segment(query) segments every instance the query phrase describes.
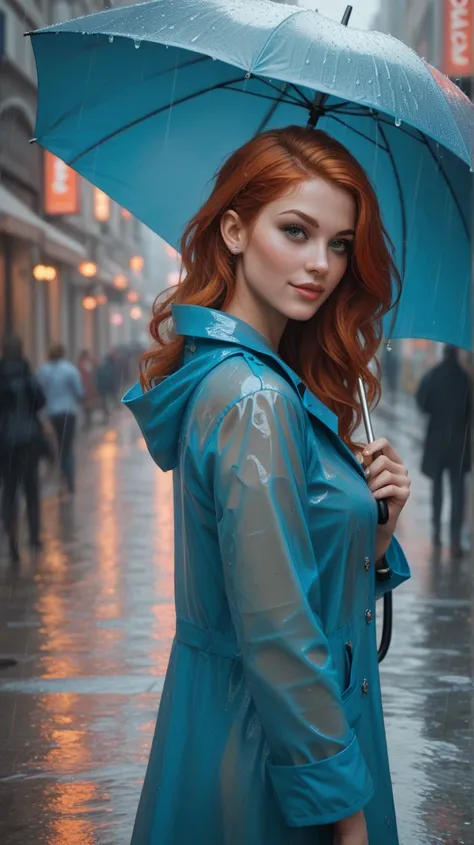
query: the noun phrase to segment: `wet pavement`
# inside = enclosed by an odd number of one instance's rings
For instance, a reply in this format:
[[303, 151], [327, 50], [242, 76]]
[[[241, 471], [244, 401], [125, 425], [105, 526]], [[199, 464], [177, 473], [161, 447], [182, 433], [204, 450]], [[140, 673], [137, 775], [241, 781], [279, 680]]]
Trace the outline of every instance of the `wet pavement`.
[[[0, 844], [9, 845], [128, 845], [149, 749], [174, 627], [172, 556], [172, 516], [171, 477], [154, 468], [133, 421], [125, 411], [117, 415], [113, 425], [82, 438], [76, 501], [60, 501], [53, 478], [47, 479], [44, 503], [44, 551], [36, 561], [24, 553], [21, 567], [12, 570], [3, 550], [0, 559], [0, 657], [16, 663], [0, 673]], [[420, 430], [415, 408], [389, 402], [382, 408], [375, 421], [377, 434], [388, 434], [407, 460], [413, 479], [413, 496], [398, 533], [413, 566], [414, 580], [395, 594], [395, 627], [392, 647], [382, 669], [387, 730], [402, 845], [474, 845], [472, 755], [472, 710], [471, 644], [472, 640], [471, 557], [454, 564], [446, 550], [433, 557], [429, 542], [429, 486], [418, 473]]]

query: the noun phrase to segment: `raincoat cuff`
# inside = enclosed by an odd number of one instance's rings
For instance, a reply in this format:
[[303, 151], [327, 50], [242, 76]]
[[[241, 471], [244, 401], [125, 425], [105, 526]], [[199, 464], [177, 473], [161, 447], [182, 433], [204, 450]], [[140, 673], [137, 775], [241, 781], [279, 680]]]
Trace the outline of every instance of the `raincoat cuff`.
[[377, 600], [383, 597], [384, 594], [395, 589], [411, 577], [410, 568], [404, 553], [397, 539], [394, 537], [385, 555], [386, 563], [392, 570], [392, 577], [387, 581], [376, 581], [375, 595]]
[[268, 763], [269, 774], [287, 825], [291, 827], [313, 826], [330, 824], [356, 813], [366, 805], [373, 795], [373, 783], [359, 747], [355, 734], [352, 742], [341, 752], [327, 759], [304, 766], [276, 766]]

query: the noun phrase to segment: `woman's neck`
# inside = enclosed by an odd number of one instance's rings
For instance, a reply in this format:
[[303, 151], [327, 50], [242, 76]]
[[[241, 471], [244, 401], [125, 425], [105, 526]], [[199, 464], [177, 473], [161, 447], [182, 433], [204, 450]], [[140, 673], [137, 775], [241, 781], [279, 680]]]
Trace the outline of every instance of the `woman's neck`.
[[287, 324], [288, 320], [284, 315], [272, 308], [266, 303], [258, 299], [248, 290], [241, 290], [238, 295], [236, 294], [228, 306], [224, 309], [226, 313], [241, 320], [249, 325], [263, 336], [277, 353], [281, 339]]

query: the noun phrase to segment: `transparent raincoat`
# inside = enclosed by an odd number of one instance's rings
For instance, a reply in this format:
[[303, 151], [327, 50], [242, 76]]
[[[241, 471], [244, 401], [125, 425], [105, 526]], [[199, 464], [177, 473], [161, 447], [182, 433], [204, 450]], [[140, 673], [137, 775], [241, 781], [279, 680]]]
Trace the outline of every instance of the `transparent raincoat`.
[[333, 823], [363, 808], [366, 814], [370, 845], [397, 845], [398, 841], [381, 702], [375, 624], [375, 598], [409, 578], [408, 563], [395, 539], [386, 555], [394, 573], [391, 581], [379, 585], [375, 578], [376, 505], [359, 464], [337, 434], [337, 420], [250, 326], [221, 312], [193, 306], [174, 307], [175, 330], [187, 338], [182, 368], [145, 394], [137, 384], [123, 399], [138, 420], [152, 457], [163, 470], [174, 470], [175, 522], [175, 592], [177, 625], [151, 753], [131, 845], [329, 845], [333, 843]]

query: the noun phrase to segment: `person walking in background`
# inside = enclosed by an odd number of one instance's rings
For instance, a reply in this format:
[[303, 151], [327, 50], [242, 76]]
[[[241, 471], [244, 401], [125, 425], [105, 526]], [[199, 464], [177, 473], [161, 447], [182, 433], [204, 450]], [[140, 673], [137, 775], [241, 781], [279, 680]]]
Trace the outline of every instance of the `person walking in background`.
[[19, 493], [22, 488], [26, 502], [30, 547], [37, 552], [41, 548], [40, 531], [40, 500], [38, 467], [43, 441], [42, 427], [38, 414], [45, 404], [45, 395], [28, 362], [23, 355], [22, 343], [17, 337], [3, 341], [2, 355], [0, 362], [0, 462], [3, 488], [2, 511], [4, 527], [8, 537], [10, 557], [14, 563], [19, 561], [19, 532], [18, 515]]
[[457, 348], [452, 346], [445, 346], [443, 360], [423, 377], [418, 389], [416, 399], [420, 410], [429, 417], [422, 460], [422, 472], [433, 481], [432, 511], [433, 527], [433, 541], [435, 546], [441, 546], [441, 519], [443, 496], [443, 477], [446, 470], [449, 474], [451, 491], [451, 504], [450, 537], [453, 557], [462, 556], [461, 535], [465, 511], [465, 475], [471, 468], [471, 423], [472, 389], [471, 379], [459, 362]]
[[107, 423], [110, 417], [110, 410], [116, 403], [116, 369], [113, 356], [110, 352], [96, 369], [96, 383], [104, 418], [104, 422]]
[[82, 382], [83, 396], [82, 403], [84, 418], [84, 430], [88, 431], [91, 427], [93, 413], [97, 398], [97, 394], [94, 363], [91, 354], [88, 350], [83, 350], [80, 354], [78, 360], [78, 368]]
[[59, 344], [52, 347], [49, 354], [49, 361], [40, 368], [38, 376], [46, 396], [46, 411], [55, 433], [60, 460], [61, 474], [66, 483], [68, 492], [74, 494], [75, 486], [74, 443], [76, 428], [76, 423], [79, 407], [84, 395], [83, 386], [78, 368], [66, 359], [64, 347]]

